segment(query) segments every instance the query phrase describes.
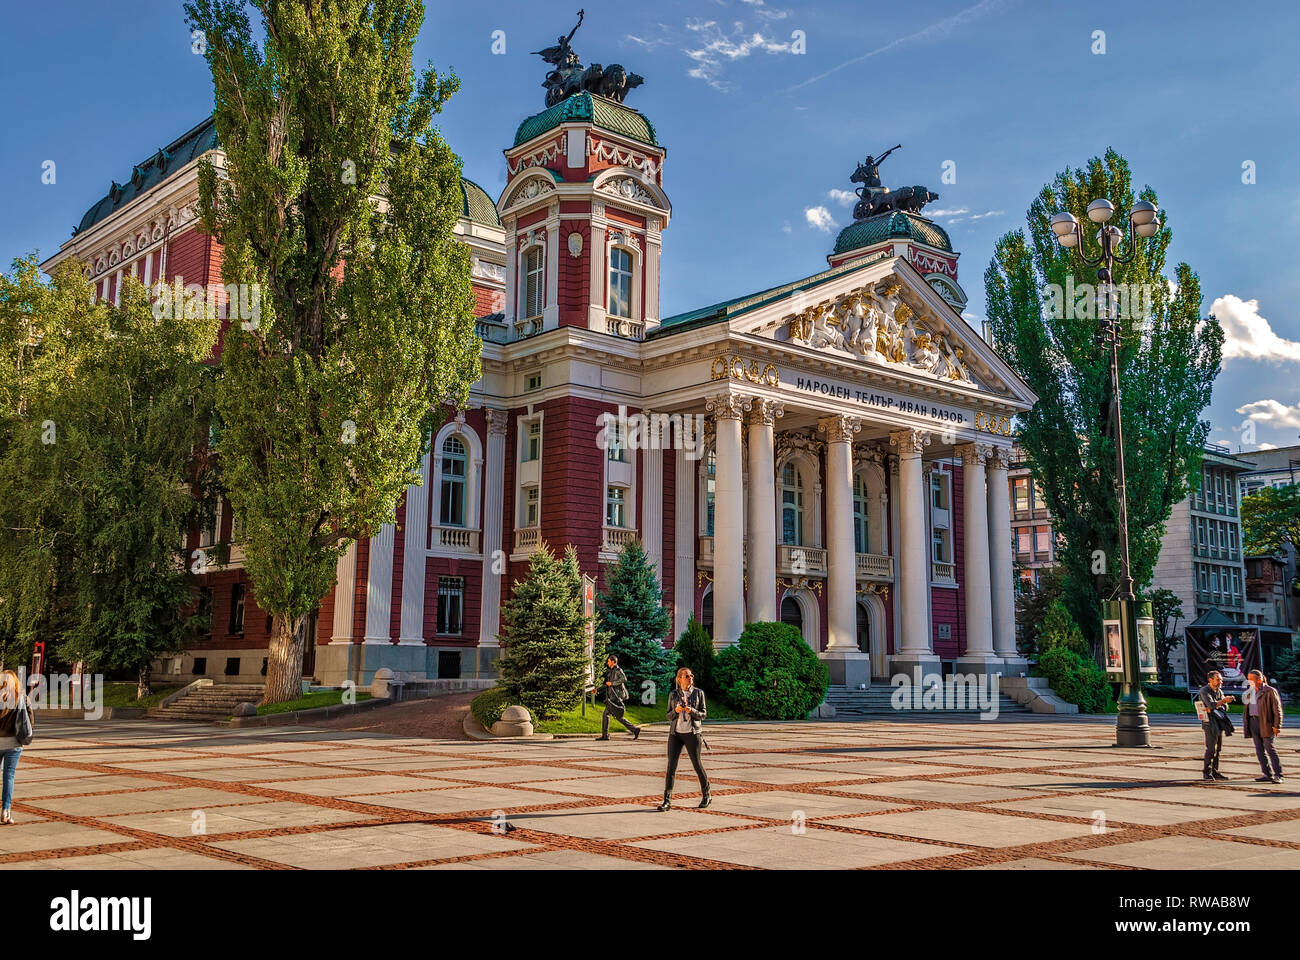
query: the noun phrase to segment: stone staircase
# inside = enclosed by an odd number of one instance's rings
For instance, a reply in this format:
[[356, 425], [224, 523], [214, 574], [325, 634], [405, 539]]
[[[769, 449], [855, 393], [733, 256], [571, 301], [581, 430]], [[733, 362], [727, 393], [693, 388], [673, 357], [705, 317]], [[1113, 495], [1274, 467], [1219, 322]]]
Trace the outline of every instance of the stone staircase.
[[[824, 702], [834, 708], [836, 720], [903, 718], [924, 719], [928, 718], [943, 719], [965, 718], [978, 719], [980, 711], [977, 699], [962, 709], [956, 709], [956, 700], [942, 709], [913, 708], [912, 690], [909, 687], [902, 710], [894, 707], [892, 699], [897, 689], [884, 679], [875, 681], [867, 690], [831, 685]], [[998, 716], [1005, 714], [1027, 714], [1029, 710], [1005, 691], [999, 690], [997, 701]]]
[[169, 702], [149, 710], [148, 716], [152, 718], [199, 722], [209, 722], [229, 718], [239, 703], [248, 702], [259, 703], [264, 694], [264, 684], [239, 683], [215, 684], [191, 687]]

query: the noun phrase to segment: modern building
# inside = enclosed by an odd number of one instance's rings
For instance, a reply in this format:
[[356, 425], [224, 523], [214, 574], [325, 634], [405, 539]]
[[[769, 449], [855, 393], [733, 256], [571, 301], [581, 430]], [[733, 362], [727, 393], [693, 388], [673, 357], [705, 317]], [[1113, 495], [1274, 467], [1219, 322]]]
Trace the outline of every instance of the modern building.
[[[467, 409], [447, 412], [391, 525], [350, 547], [320, 608], [310, 672], [323, 682], [368, 681], [380, 666], [432, 677], [491, 676], [499, 652], [500, 606], [541, 546], [576, 546], [583, 571], [603, 586], [603, 571], [631, 539], [640, 540], [659, 569], [676, 637], [692, 613], [707, 623], [718, 646], [734, 643], [747, 621], [782, 619], [795, 624], [831, 669], [833, 683], [856, 686], [915, 666], [1022, 674], [1014, 639], [1010, 504], [1011, 420], [1036, 400], [1026, 385], [962, 317], [957, 255], [943, 229], [919, 213], [924, 198], [897, 207], [902, 195], [864, 187], [866, 211], [840, 234], [823, 268], [790, 269], [791, 279], [673, 316], [662, 316], [660, 254], [672, 216], [665, 147], [649, 118], [618, 100], [582, 89], [525, 118], [505, 140], [506, 185], [496, 201], [465, 180], [459, 233], [473, 251], [483, 368]], [[155, 153], [90, 209], [74, 235], [44, 267], [72, 258], [84, 265], [101, 297], [114, 298], [123, 277], [220, 284], [221, 246], [196, 229], [196, 160], [222, 151], [209, 119]], [[237, 521], [226, 508], [211, 531], [194, 531], [193, 548], [212, 549], [216, 571], [204, 576], [203, 595], [212, 612], [212, 634], [166, 667], [179, 674], [254, 679], [264, 670], [269, 625], [241, 566]]]
[[1039, 484], [1032, 478], [1028, 458], [1024, 450], [1016, 444], [1012, 453], [1013, 460], [1008, 471], [1008, 480], [1010, 484], [1012, 545], [1020, 582], [1039, 586], [1042, 570], [1057, 565], [1057, 537], [1045, 496]]
[[[1300, 446], [1251, 451], [1245, 454], [1255, 464], [1255, 468], [1240, 475], [1240, 495], [1243, 499], [1265, 487], [1279, 488], [1300, 483]], [[1285, 616], [1278, 624], [1293, 627], [1300, 624], [1300, 597], [1296, 593], [1295, 585], [1300, 575], [1300, 557], [1294, 544], [1284, 544], [1281, 555]]]

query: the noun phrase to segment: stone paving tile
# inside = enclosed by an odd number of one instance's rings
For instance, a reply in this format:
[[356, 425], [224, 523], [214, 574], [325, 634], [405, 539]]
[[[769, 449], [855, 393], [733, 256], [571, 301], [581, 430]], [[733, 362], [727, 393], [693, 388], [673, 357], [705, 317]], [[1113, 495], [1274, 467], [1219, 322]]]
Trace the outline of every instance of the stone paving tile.
[[773, 784], [786, 784], [830, 782], [865, 778], [866, 774], [858, 774], [851, 771], [842, 771], [837, 768], [831, 769], [811, 770], [770, 767], [766, 768], [741, 768], [719, 769], [710, 775], [711, 779]]
[[506, 850], [521, 850], [537, 846], [506, 837], [426, 824], [406, 825], [409, 829], [397, 830], [389, 826], [365, 827], [287, 836], [270, 839], [254, 839], [219, 842], [213, 845], [223, 849], [297, 867], [324, 869], [351, 869], [471, 855]]
[[264, 786], [273, 789], [319, 797], [346, 797], [394, 791], [414, 791], [456, 786], [451, 782], [424, 777], [376, 774], [350, 777], [328, 777], [320, 779], [277, 781], [263, 782]]
[[362, 795], [348, 798], [354, 801], [405, 810], [442, 814], [572, 802], [574, 797], [552, 793], [516, 790], [492, 787], [478, 788], [466, 787], [461, 789], [398, 794]]
[[68, 857], [46, 860], [18, 862], [4, 865], [4, 869], [105, 870], [137, 870], [148, 869], [181, 870], [185, 869], [224, 870], [250, 869], [247, 865], [216, 857], [171, 849], [152, 848], [115, 853]]
[[128, 839], [121, 834], [60, 821], [30, 819], [21, 811], [14, 811], [15, 823], [0, 828], [0, 854], [22, 853], [119, 843]]
[[1300, 869], [1300, 850], [1282, 850], [1247, 844], [1195, 837], [1167, 837], [1066, 854], [1067, 858], [1153, 869], [1188, 869], [1212, 865], [1216, 877], [1230, 885], [1231, 871], [1238, 869]]
[[[1225, 784], [1206, 787], [1180, 786], [1144, 788], [1128, 791], [1125, 795], [1133, 798], [1184, 803], [1210, 808], [1217, 807], [1246, 810], [1279, 810], [1300, 808], [1300, 792], [1287, 792], [1265, 789], [1268, 785], [1252, 784], [1248, 787], [1236, 787]], [[1202, 815], [1207, 818], [1216, 815], [1210, 812]]]
[[193, 837], [196, 822], [202, 822], [205, 835], [330, 824], [340, 824], [371, 818], [364, 814], [285, 801], [281, 802], [260, 802], [235, 806], [202, 808], [203, 820], [197, 821], [192, 810], [166, 813], [141, 813], [101, 817], [104, 823], [123, 825], [171, 837]]
[[830, 823], [908, 837], [987, 847], [1017, 846], [1092, 834], [1091, 824], [1074, 824], [957, 809], [943, 811], [939, 817], [931, 810], [851, 818], [836, 818]]
[[1122, 792], [1103, 795], [1073, 794], [1066, 796], [991, 805], [990, 809], [1001, 808], [1083, 818], [1095, 820], [1099, 810], [1107, 820], [1154, 826], [1184, 823], [1213, 817], [1247, 813], [1249, 811], [1225, 809], [1217, 813], [1195, 806], [1127, 799]]
[[615, 840], [708, 830], [722, 830], [743, 826], [757, 826], [763, 821], [731, 816], [723, 817], [696, 810], [693, 804], [661, 813], [655, 807], [624, 805], [584, 808], [580, 811], [561, 811], [511, 816], [509, 822], [520, 828], [598, 840]]
[[487, 858], [463, 863], [443, 864], [412, 868], [418, 870], [502, 870], [537, 869], [544, 870], [567, 869], [615, 870], [668, 870], [673, 868], [660, 865], [572, 850], [549, 850], [537, 853], [524, 853], [506, 857]]
[[[520, 779], [519, 783], [558, 793], [565, 793], [599, 797], [616, 798], [647, 796], [662, 797], [664, 782], [663, 776], [607, 775], [568, 780], [531, 783]], [[698, 793], [701, 788], [688, 762], [685, 772], [679, 767], [675, 781], [675, 794]]]
[[699, 836], [657, 839], [637, 842], [634, 846], [723, 862], [772, 869], [849, 868], [872, 866], [964, 852], [958, 848], [849, 834], [810, 828], [798, 834], [790, 826], [782, 826]]
[[897, 797], [906, 800], [945, 803], [974, 803], [1022, 798], [1029, 796], [1031, 791], [1008, 788], [934, 780], [908, 782], [896, 781], [868, 784], [854, 784], [838, 786], [834, 790], [873, 796]]
[[107, 816], [113, 814], [175, 809], [195, 809], [246, 802], [252, 798], [239, 794], [200, 788], [178, 788], [116, 794], [111, 796], [77, 797], [47, 800], [39, 799], [32, 801], [33, 807], [76, 816]]
[[[807, 819], [894, 809], [909, 805], [864, 798], [855, 799], [773, 790], [746, 794], [725, 794], [714, 797], [711, 808], [718, 811], [788, 821], [792, 820], [797, 810]], [[694, 806], [694, 801], [686, 800], [683, 805]]]
[[1078, 863], [1068, 863], [1035, 858], [1025, 858], [1002, 863], [988, 864], [967, 868], [973, 870], [1096, 870], [1105, 868], [1094, 864]]
[[1115, 783], [1083, 775], [1073, 775], [1053, 773], [1029, 773], [1010, 772], [1005, 773], [965, 776], [951, 781], [966, 784], [977, 784], [1015, 788], [1036, 793], [1050, 793], [1064, 791], [1093, 791], [1114, 789]]
[[1292, 820], [1216, 831], [1221, 834], [1233, 835], [1300, 844], [1300, 820]]
[[167, 781], [140, 777], [92, 774], [80, 771], [78, 777], [39, 781], [28, 783], [20, 760], [17, 777], [23, 784], [21, 793], [24, 800], [29, 799], [122, 790], [133, 790], [152, 787], [167, 787]]

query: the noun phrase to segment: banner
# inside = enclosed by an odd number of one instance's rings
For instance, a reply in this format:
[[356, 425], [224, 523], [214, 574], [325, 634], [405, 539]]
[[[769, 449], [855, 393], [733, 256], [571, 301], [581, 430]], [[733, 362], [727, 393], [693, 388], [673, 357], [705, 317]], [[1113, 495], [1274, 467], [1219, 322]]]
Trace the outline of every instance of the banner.
[[1246, 675], [1252, 669], [1262, 669], [1260, 641], [1258, 628], [1250, 626], [1188, 626], [1185, 630], [1189, 683], [1192, 689], [1198, 689], [1205, 684], [1208, 671], [1217, 670], [1222, 674], [1224, 686], [1236, 689], [1246, 686]]

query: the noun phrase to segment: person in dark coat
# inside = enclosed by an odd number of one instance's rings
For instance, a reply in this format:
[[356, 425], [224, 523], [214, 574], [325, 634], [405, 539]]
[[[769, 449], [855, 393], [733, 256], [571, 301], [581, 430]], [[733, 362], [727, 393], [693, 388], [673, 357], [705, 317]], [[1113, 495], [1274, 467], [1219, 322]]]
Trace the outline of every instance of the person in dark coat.
[[602, 734], [599, 740], [610, 740], [609, 731], [611, 716], [632, 733], [634, 740], [640, 737], [641, 728], [628, 722], [625, 718], [626, 701], [630, 697], [626, 685], [626, 675], [618, 665], [618, 657], [612, 654], [606, 660], [607, 670], [603, 686], [605, 703], [602, 719]]
[[1206, 707], [1205, 718], [1202, 723], [1205, 740], [1205, 750], [1203, 762], [1203, 779], [1215, 781], [1229, 779], [1218, 770], [1224, 730], [1215, 713], [1236, 698], [1228, 694], [1221, 696], [1222, 676], [1219, 672], [1211, 670], [1207, 676], [1207, 683], [1198, 691], [1197, 700]]
[[1245, 733], [1252, 738], [1263, 774], [1257, 781], [1279, 783], [1283, 781], [1280, 759], [1274, 745], [1274, 739], [1281, 734], [1283, 711], [1280, 696], [1277, 690], [1267, 683], [1262, 671], [1256, 669], [1249, 672], [1248, 679], [1252, 688], [1252, 695], [1245, 709]]
[[707, 713], [704, 692], [693, 685], [693, 672], [688, 668], [682, 667], [677, 671], [674, 687], [669, 699], [667, 718], [671, 723], [668, 741], [668, 759], [663, 802], [657, 809], [662, 812], [671, 809], [671, 798], [677, 766], [683, 746], [687, 750], [702, 790], [702, 798], [697, 807], [704, 808], [711, 804], [710, 785], [700, 757], [701, 748], [704, 744], [702, 725]]

